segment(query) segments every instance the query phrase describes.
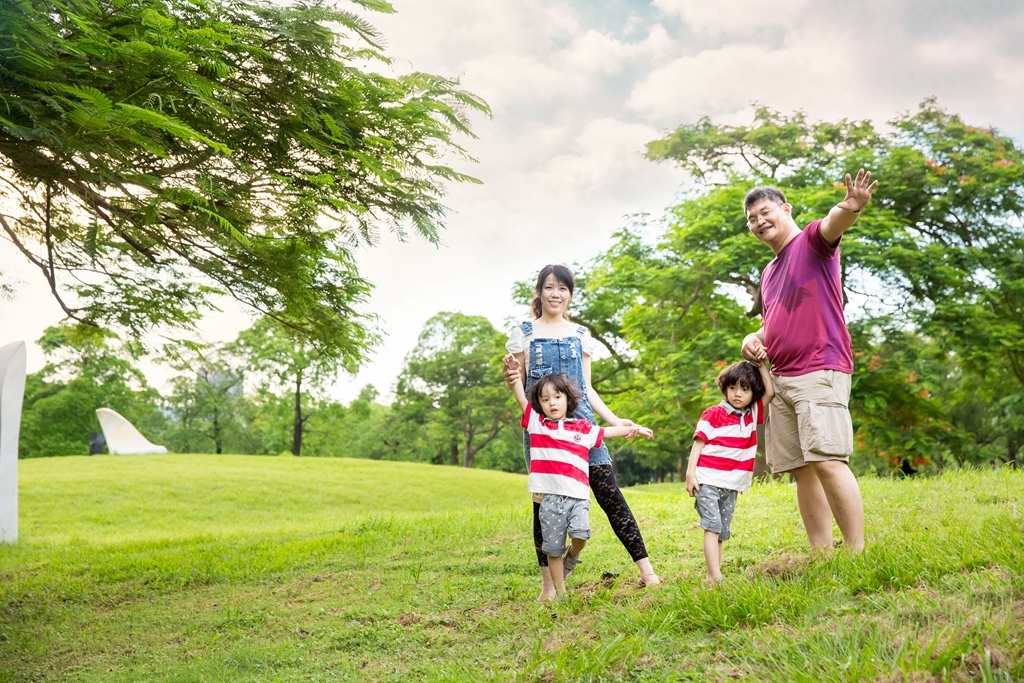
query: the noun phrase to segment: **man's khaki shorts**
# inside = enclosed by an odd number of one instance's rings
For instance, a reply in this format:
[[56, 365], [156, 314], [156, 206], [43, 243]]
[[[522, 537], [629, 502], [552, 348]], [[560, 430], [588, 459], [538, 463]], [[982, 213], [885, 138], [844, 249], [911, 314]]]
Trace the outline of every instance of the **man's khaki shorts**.
[[766, 460], [773, 474], [794, 470], [810, 462], [834, 460], [848, 462], [853, 449], [853, 428], [848, 406], [851, 386], [851, 375], [833, 370], [822, 370], [798, 376], [771, 376], [776, 394], [769, 406], [766, 428]]

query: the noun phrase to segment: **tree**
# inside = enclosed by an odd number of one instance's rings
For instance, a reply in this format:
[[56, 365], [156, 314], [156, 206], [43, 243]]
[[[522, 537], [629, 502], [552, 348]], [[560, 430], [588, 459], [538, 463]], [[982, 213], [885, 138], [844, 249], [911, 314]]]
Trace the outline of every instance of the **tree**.
[[291, 407], [290, 433], [291, 437], [291, 454], [301, 456], [303, 435], [312, 412], [303, 408], [304, 396], [321, 394], [327, 382], [333, 382], [345, 362], [338, 356], [332, 356], [323, 349], [316, 347], [305, 338], [271, 318], [261, 318], [250, 328], [240, 333], [236, 341], [229, 346], [229, 352], [245, 367], [255, 374], [262, 375], [263, 386], [268, 390], [283, 388], [289, 391]]
[[[355, 14], [316, 0], [309, 4], [281, 5], [264, 0], [7, 0], [0, 8], [0, 230], [41, 273], [68, 318], [92, 325], [123, 327], [135, 335], [159, 325], [191, 327], [211, 305], [210, 296], [222, 292], [306, 335], [332, 353], [358, 359], [372, 340], [354, 307], [364, 300], [370, 284], [359, 276], [350, 248], [359, 240], [372, 244], [382, 224], [404, 236], [408, 227], [434, 241], [443, 223], [443, 183], [474, 180], [437, 161], [448, 154], [465, 157], [453, 136], [471, 134], [467, 114], [488, 111], [486, 104], [447, 79], [418, 72], [390, 79], [371, 69], [389, 65], [375, 29]], [[393, 12], [385, 0], [353, 0], [360, 8]]]
[[243, 391], [243, 372], [232, 365], [220, 346], [211, 346], [191, 353], [187, 350], [179, 351], [168, 359], [168, 364], [180, 373], [171, 380], [172, 392], [166, 400], [173, 426], [167, 437], [172, 449], [178, 452], [208, 452], [223, 453], [227, 443], [233, 452], [238, 452], [240, 432], [244, 430], [241, 420], [241, 404], [244, 400]]
[[[802, 113], [787, 117], [765, 108], [756, 108], [753, 126], [716, 126], [708, 118], [681, 128], [648, 146], [650, 158], [675, 162], [698, 182], [690, 199], [674, 209], [669, 233], [675, 233], [691, 257], [687, 264], [700, 268], [719, 287], [740, 287], [752, 296], [751, 317], [761, 313], [757, 293], [760, 271], [770, 255], [748, 235], [740, 208], [744, 191], [757, 184], [772, 183], [783, 188], [798, 220], [805, 222], [824, 215], [842, 190], [843, 173], [861, 167], [870, 168], [882, 182], [870, 210], [843, 239], [844, 286], [858, 304], [847, 308], [847, 318], [861, 328], [861, 343], [872, 345], [893, 337], [886, 328], [917, 334], [924, 345], [955, 354], [954, 367], [972, 377], [959, 379], [965, 386], [975, 382], [1000, 409], [989, 414], [1001, 424], [1007, 460], [1016, 458], [1022, 444], [1017, 437], [1021, 416], [1016, 412], [1024, 392], [1024, 240], [1024, 156], [1013, 141], [991, 129], [971, 126], [927, 99], [918, 110], [890, 121], [891, 132], [880, 133], [868, 122], [808, 123]], [[897, 441], [936, 453], [950, 450], [947, 430], [917, 408], [887, 413]], [[854, 393], [854, 419], [876, 410], [862, 401], [878, 392]], [[887, 391], [919, 391], [915, 383], [889, 383]], [[898, 373], [928, 375], [917, 367], [900, 365]], [[917, 354], [916, 363], [935, 353]], [[945, 410], [948, 421], [956, 405]]]
[[502, 338], [486, 318], [455, 313], [440, 313], [429, 319], [420, 335], [417, 346], [406, 359], [406, 365], [397, 382], [395, 410], [404, 415], [407, 422], [419, 426], [419, 431], [428, 430], [442, 448], [447, 447], [449, 464], [456, 465], [461, 461], [464, 467], [473, 467], [478, 453], [492, 442], [504, 428], [514, 422], [510, 393], [503, 385], [501, 362], [503, 355]]

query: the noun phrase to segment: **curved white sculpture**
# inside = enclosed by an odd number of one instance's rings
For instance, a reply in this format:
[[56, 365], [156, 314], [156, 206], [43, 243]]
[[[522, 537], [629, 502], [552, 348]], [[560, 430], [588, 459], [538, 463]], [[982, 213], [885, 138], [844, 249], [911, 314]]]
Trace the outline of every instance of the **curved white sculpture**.
[[26, 377], [26, 347], [23, 341], [8, 344], [0, 348], [0, 542], [15, 542], [18, 536], [18, 486], [17, 475], [19, 434]]
[[156, 454], [168, 453], [165, 446], [152, 444], [127, 420], [113, 409], [101, 408], [95, 410], [105, 438], [109, 453], [113, 455]]

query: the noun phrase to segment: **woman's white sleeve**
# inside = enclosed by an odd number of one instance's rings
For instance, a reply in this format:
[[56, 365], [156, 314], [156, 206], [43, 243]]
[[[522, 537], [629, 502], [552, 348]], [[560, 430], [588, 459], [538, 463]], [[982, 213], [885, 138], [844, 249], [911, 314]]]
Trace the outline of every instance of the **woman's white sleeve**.
[[525, 336], [520, 326], [516, 325], [509, 333], [509, 337], [505, 346], [508, 352], [514, 354], [524, 352], [525, 348], [524, 343]]
[[597, 342], [588, 330], [585, 329], [581, 335], [582, 348], [584, 355], [592, 356], [597, 346]]

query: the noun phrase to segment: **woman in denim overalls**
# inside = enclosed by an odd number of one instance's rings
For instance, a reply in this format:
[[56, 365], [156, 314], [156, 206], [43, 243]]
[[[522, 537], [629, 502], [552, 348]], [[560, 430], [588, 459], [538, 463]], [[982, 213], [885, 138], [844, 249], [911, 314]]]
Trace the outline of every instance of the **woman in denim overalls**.
[[[534, 321], [524, 322], [512, 331], [506, 348], [518, 359], [521, 370], [525, 372], [524, 385], [527, 392], [536, 379], [547, 374], [564, 374], [576, 382], [582, 398], [575, 417], [595, 423], [595, 412], [612, 425], [633, 423], [615, 416], [590, 385], [590, 357], [595, 342], [585, 328], [567, 321], [567, 309], [574, 290], [574, 277], [566, 266], [550, 265], [542, 269], [538, 277], [533, 304]], [[642, 584], [646, 586], [657, 584], [659, 580], [650, 563], [638, 525], [615, 480], [610, 455], [605, 445], [589, 451], [589, 480], [595, 499], [608, 516], [611, 527], [627, 550], [640, 571]], [[534, 502], [534, 538], [538, 561], [542, 574], [542, 600], [554, 597], [554, 588], [547, 565], [547, 558], [541, 549], [542, 540], [538, 514], [539, 504]], [[529, 440], [524, 431], [524, 453], [529, 470]], [[567, 574], [576, 563], [576, 558], [567, 556], [565, 565]]]

